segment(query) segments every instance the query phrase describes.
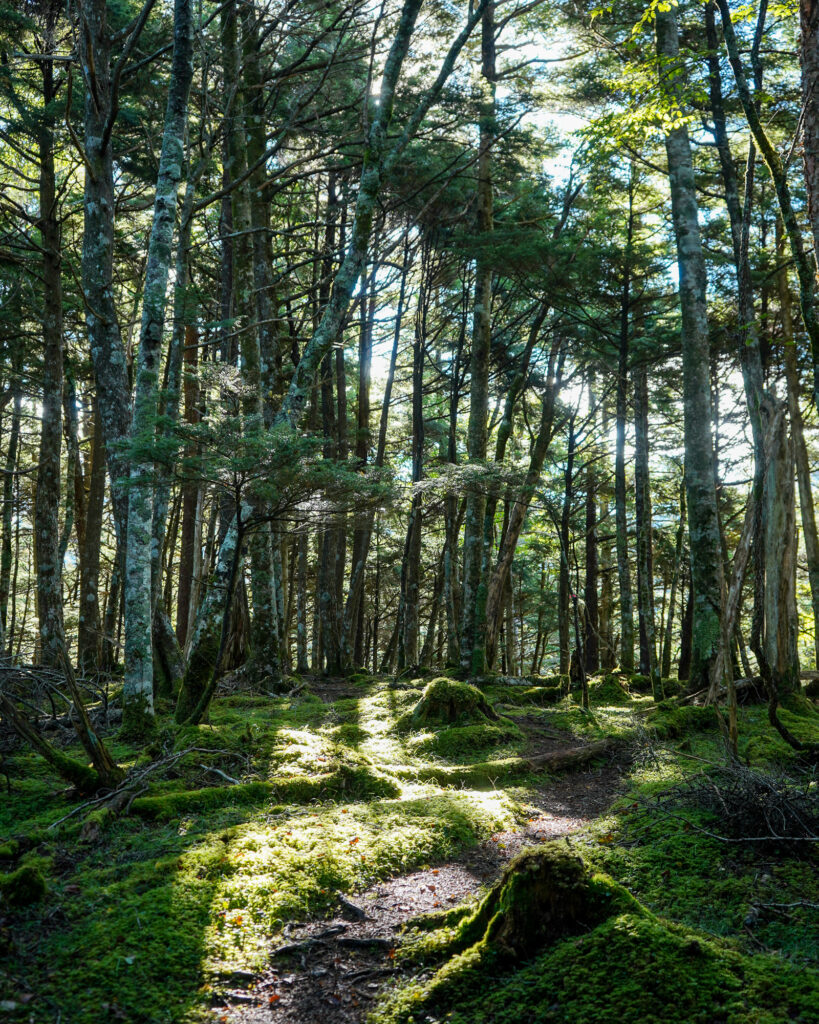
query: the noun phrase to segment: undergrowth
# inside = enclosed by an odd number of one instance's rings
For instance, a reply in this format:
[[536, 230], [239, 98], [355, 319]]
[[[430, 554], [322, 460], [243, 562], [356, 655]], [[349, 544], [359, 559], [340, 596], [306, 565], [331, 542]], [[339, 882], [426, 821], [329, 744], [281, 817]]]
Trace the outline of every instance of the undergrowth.
[[[792, 850], [726, 844], [713, 837], [714, 815], [700, 808], [679, 810], [684, 821], [650, 809], [655, 796], [721, 757], [719, 734], [709, 713], [653, 706], [651, 698], [630, 693], [622, 700], [604, 684], [592, 683], [592, 709], [584, 711], [573, 696], [543, 702], [540, 687], [484, 686], [481, 691], [500, 718], [476, 723], [435, 723], [408, 732], [395, 727], [417, 704], [426, 681], [412, 679], [398, 687], [362, 676], [351, 695], [328, 704], [304, 690], [288, 699], [237, 693], [214, 701], [210, 724], [174, 730], [162, 719], [150, 750], [142, 751], [109, 737], [116, 760], [136, 774], [163, 762], [123, 814], [90, 808], [74, 815], [78, 801], [37, 757], [19, 748], [3, 761], [13, 789], [0, 802], [0, 994], [11, 1020], [89, 1024], [108, 1019], [163, 1024], [212, 1020], [210, 1007], [233, 971], [258, 971], [287, 923], [334, 912], [339, 893], [359, 891], [375, 881], [448, 859], [524, 814], [547, 781], [526, 767], [532, 736], [504, 717], [506, 704], [536, 727], [567, 732], [579, 743], [607, 737], [651, 749], [627, 771], [628, 792], [608, 815], [569, 840], [593, 872], [602, 872], [640, 902], [582, 935], [562, 939], [520, 969], [489, 970], [458, 1007], [441, 1010], [459, 1022], [570, 1021], [582, 1024], [678, 1020], [773, 1024], [789, 1019], [803, 1024], [813, 994], [808, 967], [817, 954], [815, 861]], [[767, 725], [763, 707], [739, 711], [742, 754], [785, 767], [790, 755]], [[421, 985], [378, 1010], [377, 1020], [395, 1020], [399, 1003], [437, 1020]], [[459, 910], [427, 932], [426, 955], [434, 962], [459, 924]], [[809, 709], [796, 705], [781, 715], [799, 736], [815, 728]]]

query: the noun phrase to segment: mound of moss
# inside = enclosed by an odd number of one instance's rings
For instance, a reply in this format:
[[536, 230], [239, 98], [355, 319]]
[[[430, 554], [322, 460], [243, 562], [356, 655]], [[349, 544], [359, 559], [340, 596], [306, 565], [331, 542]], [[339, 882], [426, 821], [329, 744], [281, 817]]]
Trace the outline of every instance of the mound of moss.
[[410, 714], [403, 719], [400, 724], [404, 729], [452, 725], [482, 724], [488, 721], [498, 721], [499, 717], [480, 690], [473, 685], [443, 677], [439, 677], [427, 684], [420, 699]]
[[530, 687], [519, 687], [499, 688], [495, 691], [506, 703], [521, 706], [529, 705], [542, 706], [555, 705], [566, 696], [566, 689], [559, 686], [547, 686], [538, 684]]
[[646, 727], [659, 739], [671, 739], [680, 737], [686, 733], [716, 728], [718, 723], [716, 712], [713, 706], [678, 705], [674, 700], [670, 699], [659, 703], [646, 719]]
[[632, 700], [628, 687], [619, 676], [609, 673], [604, 676], [601, 681], [593, 680], [589, 682], [589, 698], [591, 703], [606, 706], [627, 704]]
[[472, 912], [451, 911], [419, 921], [422, 936], [409, 946], [408, 958], [425, 958], [431, 951], [438, 958], [450, 957], [426, 984], [411, 983], [394, 997], [383, 1016], [376, 1015], [377, 1021], [406, 1022], [431, 1019], [428, 1012], [458, 1004], [502, 969], [529, 958], [567, 936], [586, 931], [615, 912], [631, 907], [641, 911], [634, 899], [608, 878], [590, 875], [581, 859], [562, 844], [553, 843], [523, 851], [512, 860], [501, 877]]
[[16, 907], [28, 906], [41, 900], [45, 895], [47, 888], [45, 879], [39, 868], [35, 865], [25, 864], [13, 872], [6, 874], [0, 874], [0, 894], [4, 903]]
[[414, 753], [432, 753], [446, 758], [467, 756], [479, 750], [498, 746], [512, 740], [519, 739], [521, 735], [519, 728], [514, 723], [499, 718], [499, 725], [494, 725], [487, 722], [482, 724], [450, 727], [420, 738], [413, 746]]
[[[610, 917], [589, 933], [564, 939], [521, 969], [499, 977], [471, 977], [471, 989], [462, 992], [456, 1009], [445, 1017], [449, 1024], [518, 1024], [523, 1021], [551, 1024], [760, 1024], [808, 1024], [814, 1020], [819, 990], [818, 978], [773, 956], [744, 956], [689, 930], [637, 913], [625, 913]], [[420, 985], [373, 1016], [381, 1024], [428, 1020], [429, 995]]]

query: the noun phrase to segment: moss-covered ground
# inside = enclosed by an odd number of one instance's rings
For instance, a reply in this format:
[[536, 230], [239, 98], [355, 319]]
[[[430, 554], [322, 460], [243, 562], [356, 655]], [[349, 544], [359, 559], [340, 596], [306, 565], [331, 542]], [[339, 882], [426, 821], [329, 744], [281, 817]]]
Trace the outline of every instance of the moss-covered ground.
[[[533, 729], [521, 730], [509, 715], [589, 740], [609, 736], [651, 751], [626, 770], [630, 791], [610, 813], [570, 839], [571, 850], [639, 901], [585, 933], [563, 938], [523, 965], [489, 965], [451, 1005], [431, 1003], [423, 980], [394, 994], [375, 1011], [379, 1020], [490, 1022], [724, 1021], [739, 1024], [818, 1021], [819, 992], [815, 981], [817, 872], [808, 850], [720, 842], [697, 829], [714, 827], [705, 812], [685, 811], [686, 822], [646, 810], [645, 801], [721, 755], [713, 714], [651, 708], [651, 698], [614, 692], [609, 682], [591, 683], [592, 711], [584, 712], [571, 700], [540, 702], [538, 688], [483, 684], [482, 692], [500, 718], [496, 721], [405, 730], [395, 727], [418, 703], [426, 681], [359, 678], [340, 685], [338, 700], [321, 700], [306, 688], [290, 698], [239, 694], [216, 699], [209, 724], [175, 731], [163, 720], [149, 752], [111, 739], [118, 762], [138, 773], [152, 766], [126, 814], [86, 809], [59, 822], [79, 804], [39, 758], [21, 748], [4, 760], [12, 791], [0, 797], [0, 1001], [9, 1020], [92, 1024], [105, 1019], [164, 1024], [212, 1020], [213, 993], [236, 971], [259, 971], [286, 924], [334, 911], [338, 894], [359, 891], [375, 881], [448, 859], [525, 815], [544, 779], [527, 771]], [[767, 726], [764, 709], [751, 706], [740, 713], [742, 753], [760, 762], [787, 761], [791, 754]], [[808, 738], [819, 720], [811, 709], [798, 704], [782, 714], [794, 732]], [[445, 942], [431, 930], [415, 952], [436, 971]]]

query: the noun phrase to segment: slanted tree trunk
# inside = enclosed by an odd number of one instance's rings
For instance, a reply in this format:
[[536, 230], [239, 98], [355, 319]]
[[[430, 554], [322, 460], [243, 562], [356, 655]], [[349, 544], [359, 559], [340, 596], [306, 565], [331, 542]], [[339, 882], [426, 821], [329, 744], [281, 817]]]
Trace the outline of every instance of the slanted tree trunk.
[[[709, 371], [710, 364], [708, 327], [706, 311], [706, 273], [698, 220], [698, 209], [688, 129], [684, 125], [667, 132], [666, 148], [680, 279], [679, 285], [682, 321], [683, 388], [686, 479], [693, 600], [691, 688], [693, 692], [709, 685], [712, 665], [720, 646], [723, 585], [723, 569], [715, 486]], [[663, 78], [674, 95], [684, 71], [680, 63], [676, 10], [672, 8], [656, 14], [657, 51], [665, 62]]]
[[547, 387], [542, 399], [541, 417], [526, 476], [520, 490], [511, 505], [506, 530], [501, 540], [496, 563], [489, 581], [486, 605], [485, 646], [489, 665], [493, 663], [497, 638], [501, 624], [505, 586], [530, 503], [539, 482], [544, 461], [553, 434], [555, 403], [561, 385], [564, 351], [561, 341], [557, 339], [551, 348], [547, 373]]
[[281, 419], [292, 424], [300, 423], [321, 362], [333, 346], [346, 317], [354, 288], [360, 277], [368, 254], [377, 198], [384, 178], [391, 173], [428, 112], [440, 95], [465, 44], [482, 14], [487, 0], [481, 0], [450, 47], [434, 82], [423, 94], [397, 140], [390, 147], [388, 133], [392, 117], [396, 87], [423, 0], [405, 0], [389, 52], [384, 64], [378, 102], [372, 104], [354, 217], [344, 258], [334, 278], [332, 291], [318, 325], [303, 350], [283, 403]]
[[132, 461], [128, 494], [128, 524], [125, 566], [125, 675], [123, 693], [123, 730], [131, 736], [143, 733], [153, 715], [153, 640], [152, 625], [153, 602], [152, 568], [153, 506], [152, 465], [150, 456], [158, 408], [158, 381], [165, 321], [166, 295], [171, 263], [178, 188], [184, 168], [184, 137], [187, 121], [188, 98], [193, 75], [193, 12], [191, 0], [174, 0], [174, 49], [147, 262], [131, 440], [136, 450]]
[[[815, 304], [816, 282], [816, 263], [805, 250], [800, 224], [793, 206], [786, 166], [766, 131], [747, 79], [727, 0], [717, 0], [722, 19], [724, 38], [740, 101], [752, 135], [770, 173], [797, 272], [800, 288], [800, 302], [803, 324], [810, 341], [814, 375], [814, 402], [819, 404], [819, 315]], [[805, 132], [806, 181], [810, 197], [815, 183], [816, 142], [815, 137], [815, 107], [805, 106]], [[810, 10], [806, 6], [803, 17], [803, 35], [801, 53], [804, 69], [803, 88], [815, 94], [815, 79], [809, 78], [815, 56], [813, 34], [804, 35], [805, 28], [811, 25], [814, 4], [810, 2]], [[813, 95], [813, 105], [818, 101]]]

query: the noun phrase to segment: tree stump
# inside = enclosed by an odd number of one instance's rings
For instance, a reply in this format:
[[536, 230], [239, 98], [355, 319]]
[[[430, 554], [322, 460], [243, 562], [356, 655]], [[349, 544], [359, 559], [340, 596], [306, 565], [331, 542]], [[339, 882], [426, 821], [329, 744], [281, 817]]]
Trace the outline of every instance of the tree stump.
[[441, 677], [433, 680], [428, 684], [411, 714], [411, 721], [414, 727], [456, 724], [481, 723], [487, 720], [498, 721], [499, 716], [488, 702], [479, 689], [469, 684]]

